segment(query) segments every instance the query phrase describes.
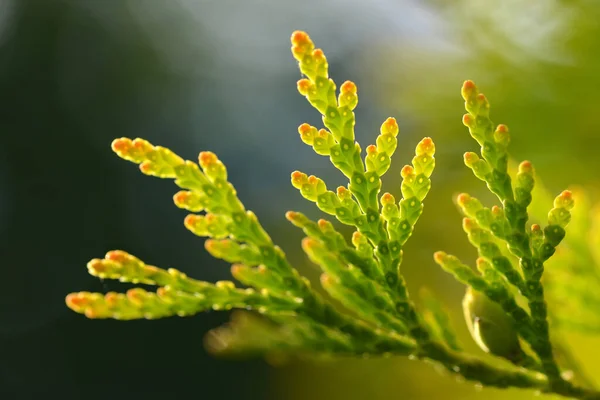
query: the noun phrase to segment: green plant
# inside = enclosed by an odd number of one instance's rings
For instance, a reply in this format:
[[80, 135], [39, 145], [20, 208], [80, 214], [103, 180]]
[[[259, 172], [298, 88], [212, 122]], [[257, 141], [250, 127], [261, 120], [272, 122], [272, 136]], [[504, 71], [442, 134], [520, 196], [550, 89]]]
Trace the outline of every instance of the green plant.
[[[496, 357], [470, 355], [461, 349], [443, 307], [431, 293], [424, 293], [420, 309], [410, 298], [400, 269], [403, 248], [422, 212], [435, 164], [433, 140], [425, 138], [417, 144], [412, 164], [402, 167], [401, 201], [388, 192], [379, 197], [381, 182], [397, 145], [398, 125], [392, 117], [383, 122], [375, 144], [367, 147], [364, 162], [354, 135], [354, 111], [358, 101], [356, 85], [348, 81], [341, 85], [339, 95], [328, 73], [327, 59], [303, 31], [292, 34], [292, 52], [306, 78], [299, 80], [298, 89], [323, 116], [324, 130], [303, 123], [298, 129], [302, 141], [330, 160], [349, 180], [348, 186], [331, 191], [321, 179], [297, 171], [292, 174], [292, 185], [323, 211], [355, 229], [351, 244], [326, 220], [313, 221], [299, 212], [288, 212], [285, 217], [308, 236], [301, 243], [308, 257], [322, 268], [321, 284], [330, 297], [323, 297], [293, 268], [280, 248], [263, 229], [254, 214], [243, 206], [228, 179], [224, 164], [211, 152], [201, 152], [198, 164], [184, 160], [167, 149], [139, 139], [116, 138], [111, 147], [120, 157], [138, 164], [143, 174], [173, 179], [182, 190], [173, 197], [176, 206], [193, 212], [185, 218], [185, 226], [196, 235], [211, 238], [204, 243], [208, 253], [234, 264], [231, 271], [245, 289], [226, 281], [211, 283], [193, 279], [174, 269], [165, 270], [150, 265], [122, 251], [110, 251], [105, 258], [89, 261], [88, 272], [97, 277], [160, 286], [155, 293], [137, 287], [125, 293], [72, 293], [66, 297], [68, 307], [91, 318], [135, 319], [193, 315], [208, 309], [227, 310], [234, 308], [252, 310], [260, 314], [237, 314], [230, 325], [217, 329], [207, 339], [212, 350], [264, 354], [321, 355], [399, 355], [432, 361], [467, 379], [486, 386], [531, 388], [581, 399], [600, 399], [600, 392], [578, 385], [570, 374], [561, 374], [550, 335], [548, 318], [565, 323], [564, 313], [549, 314], [542, 281], [544, 266], [564, 237], [574, 203], [569, 190], [556, 197], [545, 227], [529, 223], [528, 209], [534, 188], [533, 166], [527, 161], [520, 163], [514, 180], [509, 175], [507, 146], [510, 137], [506, 125], [494, 127], [489, 117], [489, 103], [470, 80], [461, 88], [467, 112], [462, 120], [481, 147], [481, 155], [465, 153], [465, 163], [503, 204], [487, 209], [479, 200], [462, 193], [456, 201], [465, 216], [463, 228], [479, 253], [476, 272], [455, 257], [439, 251], [433, 256], [436, 262], [468, 287], [464, 303], [466, 321], [479, 347]], [[587, 263], [593, 257], [582, 242], [573, 243], [586, 248], [575, 252], [590, 277], [596, 273]], [[568, 267], [556, 267], [556, 271], [569, 274]], [[592, 329], [600, 329], [597, 316]], [[551, 292], [559, 298], [564, 289]], [[580, 294], [578, 302], [588, 301]]]

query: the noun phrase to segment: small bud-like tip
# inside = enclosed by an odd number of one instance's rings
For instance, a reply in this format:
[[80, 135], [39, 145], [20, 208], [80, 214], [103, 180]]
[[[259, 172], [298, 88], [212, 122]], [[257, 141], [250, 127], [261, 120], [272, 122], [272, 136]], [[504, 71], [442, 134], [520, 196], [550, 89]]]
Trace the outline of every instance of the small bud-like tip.
[[341, 93], [345, 93], [343, 94], [349, 93], [354, 94], [357, 92], [357, 88], [354, 82], [350, 81], [346, 81], [341, 85], [340, 89]]
[[381, 198], [381, 202], [383, 205], [395, 203], [395, 199], [393, 195], [389, 193], [385, 192]]
[[311, 131], [312, 127], [307, 123], [302, 123], [298, 128], [298, 130], [299, 134], [304, 135], [306, 135]]
[[127, 138], [119, 138], [114, 140], [111, 144], [111, 147], [114, 152], [119, 153], [126, 152], [130, 149], [131, 145], [131, 140]]
[[106, 253], [105, 258], [109, 260], [117, 262], [121, 262], [125, 261], [128, 255], [128, 254], [123, 251], [118, 250], [114, 250]]
[[140, 169], [143, 173], [148, 173], [151, 169], [152, 167], [152, 163], [148, 161], [143, 161], [145, 162], [141, 163], [139, 167]]
[[465, 206], [468, 201], [469, 201], [471, 197], [466, 193], [462, 193], [457, 196], [457, 203], [461, 206]]
[[199, 162], [202, 167], [204, 167], [208, 166], [217, 162], [217, 156], [212, 152], [208, 151], [204, 151], [199, 154]]
[[286, 219], [290, 220], [291, 221], [297, 218], [299, 214], [298, 212], [291, 211], [287, 211], [285, 215]]
[[476, 153], [472, 152], [466, 152], [464, 155], [464, 161], [466, 165], [470, 167], [476, 162], [480, 159], [479, 158]]
[[469, 114], [464, 114], [462, 118], [462, 121], [465, 126], [470, 127], [473, 123], [473, 119], [471, 115]]
[[313, 249], [318, 245], [318, 241], [315, 239], [308, 237], [307, 237], [303, 239], [301, 243], [302, 248], [306, 251], [309, 251]]
[[304, 182], [307, 178], [305, 174], [299, 171], [294, 171], [291, 175], [292, 184], [296, 187], [303, 184]]
[[190, 197], [191, 193], [187, 191], [178, 191], [173, 197], [174, 203], [177, 204], [185, 204]]
[[508, 127], [506, 125], [502, 124], [501, 124], [497, 126], [496, 131], [500, 133], [508, 133]]
[[464, 80], [463, 87], [462, 85], [463, 90], [474, 90], [476, 87], [475, 83], [471, 80], [466, 80], [465, 82]]
[[297, 30], [292, 33], [291, 38], [291, 42], [293, 45], [300, 46], [309, 42], [310, 42], [310, 38], [307, 33], [303, 31]]
[[338, 186], [336, 190], [337, 194], [339, 197], [343, 197], [349, 194], [349, 192], [347, 188], [343, 186]]
[[66, 296], [65, 301], [67, 306], [72, 309], [80, 309], [87, 303], [87, 299], [79, 293], [71, 293]]
[[461, 90], [461, 94], [464, 100], [466, 100], [470, 98], [475, 92], [476, 94], [476, 86], [473, 81], [469, 80], [468, 80], [463, 83]]
[[409, 176], [414, 174], [414, 169], [413, 167], [409, 165], [405, 165], [402, 169], [401, 171], [401, 175], [403, 178], [407, 178]]
[[300, 79], [297, 83], [297, 88], [298, 90], [301, 94], [306, 96], [308, 93], [312, 85], [312, 83], [307, 79]]
[[184, 225], [187, 226], [193, 226], [195, 223], [198, 217], [198, 216], [194, 214], [190, 214], [186, 216], [184, 220]]
[[392, 117], [390, 117], [386, 119], [382, 125], [380, 130], [382, 134], [390, 134], [396, 137], [399, 132], [399, 128], [396, 119]]
[[529, 174], [533, 172], [533, 167], [530, 161], [524, 161], [519, 164], [518, 171], [520, 173]]
[[367, 146], [366, 150], [369, 155], [375, 155], [377, 152], [377, 147], [374, 145], [371, 145]]
[[418, 155], [422, 155], [427, 154], [425, 155], [433, 156], [435, 152], [435, 146], [433, 140], [429, 137], [424, 137], [418, 144], [416, 150], [416, 154]]
[[463, 228], [466, 232], [470, 232], [475, 226], [475, 222], [470, 218], [463, 218]]
[[443, 264], [445, 262], [447, 255], [447, 254], [441, 251], [438, 251], [434, 253], [433, 257], [435, 262], [439, 264]]
[[564, 190], [560, 195], [560, 197], [564, 200], [572, 200], [572, 192], [569, 190]]

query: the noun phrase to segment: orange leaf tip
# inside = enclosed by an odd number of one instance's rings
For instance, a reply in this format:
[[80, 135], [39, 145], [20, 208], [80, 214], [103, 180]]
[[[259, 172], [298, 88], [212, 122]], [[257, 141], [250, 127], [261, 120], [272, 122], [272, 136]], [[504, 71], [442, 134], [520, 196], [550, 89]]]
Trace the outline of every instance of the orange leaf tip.
[[179, 191], [179, 192], [175, 194], [173, 198], [175, 203], [178, 204], [185, 204], [188, 200], [190, 198], [191, 194], [189, 191]]
[[413, 167], [409, 165], [405, 165], [402, 169], [401, 172], [401, 176], [404, 178], [406, 178], [414, 174], [414, 169]]
[[121, 262], [125, 261], [128, 255], [128, 254], [123, 251], [117, 250], [112, 250], [114, 251], [109, 251], [105, 256], [106, 259], [117, 262]]
[[457, 203], [461, 206], [465, 206], [466, 204], [471, 198], [467, 193], [462, 193], [457, 196]]
[[463, 229], [468, 232], [470, 232], [475, 226], [475, 222], [470, 218], [463, 218]]
[[462, 120], [463, 124], [468, 127], [472, 126], [473, 122], [473, 119], [471, 115], [469, 114], [464, 114]]
[[87, 263], [88, 270], [95, 273], [100, 273], [105, 272], [107, 268], [103, 261], [103, 260], [98, 259], [94, 259], [90, 261]]
[[371, 145], [367, 146], [366, 150], [369, 155], [375, 155], [377, 152], [377, 147], [374, 145]]
[[195, 225], [199, 218], [202, 218], [199, 216], [194, 214], [190, 214], [186, 216], [184, 220], [184, 225], [187, 226], [191, 226]]
[[447, 254], [441, 251], [437, 251], [439, 252], [435, 252], [433, 256], [434, 257], [434, 261], [439, 264], [443, 264], [446, 260], [447, 256]]
[[435, 146], [433, 140], [429, 137], [425, 137], [418, 143], [416, 151], [417, 155], [421, 155], [426, 154], [426, 155], [433, 156], [435, 152]]
[[341, 85], [340, 89], [341, 93], [345, 94], [349, 93], [352, 94], [356, 94], [357, 90], [356, 84], [351, 81], [346, 81]]
[[318, 244], [318, 241], [312, 238], [308, 237], [307, 237], [303, 239], [301, 243], [302, 247], [305, 251], [309, 251], [314, 249]]
[[305, 96], [309, 94], [308, 93], [312, 86], [312, 84], [309, 79], [303, 78], [305, 79], [300, 79], [297, 83], [297, 88], [300, 93]]
[[204, 151], [199, 154], [199, 162], [202, 167], [207, 167], [217, 162], [218, 161], [217, 156], [212, 152], [208, 151]]
[[152, 163], [149, 161], [144, 161], [144, 162], [140, 164], [140, 169], [143, 173], [147, 173], [151, 171], [152, 167]]
[[318, 221], [318, 225], [321, 230], [325, 230], [329, 228], [330, 228], [331, 224], [327, 220], [323, 219], [319, 219]]
[[307, 135], [311, 132], [312, 128], [308, 123], [303, 123], [298, 127], [298, 131], [300, 135]]
[[291, 211], [287, 211], [285, 215], [286, 219], [291, 220], [296, 219], [299, 215], [299, 213], [297, 212]]
[[291, 43], [296, 46], [300, 46], [311, 43], [311, 40], [307, 33], [303, 31], [297, 30], [292, 33], [291, 38]]
[[461, 92], [463, 99], [467, 100], [467, 98], [471, 97], [476, 91], [476, 86], [474, 82], [470, 80], [468, 80], [463, 83], [462, 87]]
[[541, 228], [540, 225], [536, 224], [534, 224], [531, 226], [531, 230], [534, 234], [535, 233], [541, 232]]
[[72, 309], [80, 309], [86, 305], [88, 304], [88, 300], [86, 296], [85, 296], [83, 292], [78, 292], [80, 293], [71, 293], [66, 296], [65, 301], [68, 307]]
[[506, 125], [502, 124], [501, 124], [497, 126], [496, 131], [500, 133], [508, 133], [508, 127]]
[[395, 199], [394, 196], [389, 193], [385, 192], [381, 198], [381, 203], [384, 205], [391, 204], [395, 203]]
[[338, 197], [343, 198], [349, 198], [350, 194], [349, 190], [345, 187], [343, 186], [339, 186], [336, 190]]
[[291, 175], [292, 184], [295, 186], [300, 185], [302, 185], [305, 181], [307, 179], [305, 174], [299, 171], [294, 171]]
[[466, 152], [464, 155], [464, 161], [466, 165], [470, 167], [476, 162], [480, 159], [479, 158], [476, 153], [472, 152]]
[[559, 196], [564, 200], [571, 200], [572, 198], [572, 192], [569, 190], [564, 190]]
[[518, 172], [521, 173], [529, 174], [532, 173], [533, 169], [531, 162], [527, 161], [522, 161], [524, 162], [521, 162], [518, 168]]
[[114, 140], [111, 144], [111, 147], [114, 152], [119, 153], [126, 153], [131, 147], [131, 140], [127, 138], [119, 138]]
[[394, 136], [398, 135], [399, 129], [396, 119], [392, 117], [388, 117], [384, 122], [381, 127], [381, 133], [384, 134], [391, 134]]
[[312, 54], [316, 61], [318, 62], [324, 60], [325, 58], [324, 52], [320, 49], [315, 49]]

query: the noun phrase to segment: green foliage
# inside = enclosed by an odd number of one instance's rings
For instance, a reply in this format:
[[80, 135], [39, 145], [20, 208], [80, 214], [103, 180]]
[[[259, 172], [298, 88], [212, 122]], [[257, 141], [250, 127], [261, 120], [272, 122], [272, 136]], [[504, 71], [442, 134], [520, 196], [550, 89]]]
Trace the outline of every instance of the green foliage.
[[[136, 287], [125, 294], [80, 292], [67, 295], [68, 307], [91, 318], [135, 319], [193, 315], [209, 309], [220, 310], [239, 309], [253, 311], [236, 313], [230, 324], [212, 331], [206, 338], [207, 348], [220, 355], [250, 354], [271, 357], [283, 356], [312, 357], [321, 356], [398, 355], [431, 361], [468, 380], [487, 386], [530, 388], [580, 399], [600, 399], [600, 393], [580, 386], [560, 366], [555, 353], [565, 353], [551, 340], [550, 325], [600, 330], [600, 317], [568, 313], [565, 299], [576, 299], [578, 306], [590, 302], [600, 305], [600, 297], [582, 290], [588, 277], [600, 281], [597, 269], [600, 215], [590, 220], [583, 211], [573, 210], [574, 202], [570, 190], [558, 195], [544, 222], [540, 215], [541, 206], [531, 202], [539, 196], [531, 163], [522, 161], [516, 174], [509, 173], [508, 127], [491, 123], [489, 102], [469, 80], [461, 88], [467, 112], [462, 121], [481, 148], [480, 154], [466, 153], [463, 161], [501, 202], [490, 208], [468, 194], [458, 195], [457, 203], [464, 214], [463, 228], [479, 255], [475, 271], [454, 256], [437, 251], [434, 261], [468, 287], [463, 304], [466, 322], [477, 345], [493, 357], [467, 354], [457, 339], [443, 305], [429, 292], [423, 291], [419, 308], [409, 295], [401, 269], [403, 249], [423, 211], [435, 164], [435, 145], [429, 137], [418, 142], [412, 162], [401, 169], [400, 201], [389, 193], [380, 194], [382, 176], [389, 170], [399, 131], [395, 118], [386, 119], [374, 144], [367, 146], [365, 156], [354, 135], [355, 109], [358, 101], [356, 84], [346, 81], [337, 94], [335, 83], [329, 78], [327, 59], [303, 31], [292, 34], [292, 51], [305, 78], [298, 81], [298, 91], [322, 114], [324, 129], [302, 124], [298, 129], [301, 140], [330, 161], [349, 181], [332, 192], [320, 178], [297, 171], [290, 178], [293, 186], [318, 208], [354, 230], [350, 243], [328, 220], [313, 221], [299, 212], [288, 211], [286, 218], [306, 234], [301, 246], [312, 262], [322, 268], [321, 285], [328, 295], [323, 297], [297, 272], [251, 211], [246, 210], [228, 179], [225, 165], [211, 152], [200, 152], [199, 163], [183, 160], [169, 150], [140, 139], [117, 138], [111, 147], [122, 158], [140, 165], [143, 174], [174, 180], [182, 190], [174, 196], [175, 206], [192, 212], [185, 219], [185, 227], [197, 236], [210, 237], [204, 244], [209, 253], [232, 264], [232, 275], [243, 287], [227, 281], [211, 283], [193, 279], [176, 270], [156, 268], [122, 251], [111, 251], [103, 258], [88, 262], [89, 273], [97, 277], [159, 286], [155, 293]], [[565, 231], [571, 219], [578, 232], [565, 239]], [[529, 207], [544, 226], [530, 223]], [[548, 265], [554, 266], [547, 281], [544, 271]], [[564, 238], [567, 245], [557, 249]]]

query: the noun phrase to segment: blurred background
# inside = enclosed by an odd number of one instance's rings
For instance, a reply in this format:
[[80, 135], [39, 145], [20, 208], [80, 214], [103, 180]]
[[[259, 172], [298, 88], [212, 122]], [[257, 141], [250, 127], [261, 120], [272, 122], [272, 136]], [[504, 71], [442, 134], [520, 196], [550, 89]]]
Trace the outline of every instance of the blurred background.
[[[246, 206], [254, 211], [303, 274], [315, 279], [318, 275], [299, 249], [302, 233], [284, 220], [286, 210], [299, 210], [315, 218], [321, 214], [289, 184], [289, 174], [296, 169], [322, 177], [332, 188], [343, 183], [342, 175], [298, 139], [296, 127], [304, 121], [320, 126], [320, 117], [296, 91], [295, 83], [301, 76], [289, 50], [292, 30], [305, 29], [328, 56], [332, 77], [339, 84], [350, 78], [359, 86], [356, 134], [363, 147], [373, 142], [385, 117], [395, 116], [400, 125], [399, 147], [383, 189], [399, 194], [399, 169], [409, 160], [419, 139], [429, 135], [437, 142], [437, 170], [423, 216], [405, 250], [404, 271], [413, 293], [428, 286], [452, 308], [454, 324], [470, 351], [478, 351], [468, 336], [459, 307], [464, 289], [432, 263], [432, 253], [443, 248], [468, 261], [477, 255], [465, 238], [452, 197], [461, 190], [494, 201], [462, 163], [462, 152], [477, 149], [460, 120], [464, 109], [459, 89], [465, 79], [474, 79], [491, 100], [493, 120], [511, 127], [513, 157], [532, 161], [549, 189], [557, 193], [569, 184], [583, 185], [597, 199], [600, 131], [600, 3], [592, 0], [498, 1], [462, 0], [306, 0], [299, 2], [276, 0], [0, 0], [0, 399], [35, 399], [56, 396], [66, 399], [180, 399], [207, 398], [234, 399], [525, 399], [533, 398], [534, 392], [478, 389], [423, 364], [402, 359], [346, 360], [316, 363], [296, 362], [275, 368], [260, 360], [233, 362], [211, 358], [201, 346], [204, 333], [228, 320], [226, 313], [206, 313], [189, 318], [128, 322], [88, 320], [66, 309], [63, 296], [72, 291], [125, 291], [128, 286], [88, 276], [85, 262], [112, 249], [123, 249], [156, 266], [177, 268], [206, 281], [230, 278], [228, 266], [207, 256], [202, 241], [185, 230], [182, 223], [185, 213], [172, 205], [173, 183], [142, 176], [134, 165], [116, 158], [109, 148], [114, 137], [142, 137], [193, 160], [201, 150], [215, 151], [228, 167], [230, 178]], [[600, 376], [598, 339], [569, 334], [568, 341], [590, 376]]]

